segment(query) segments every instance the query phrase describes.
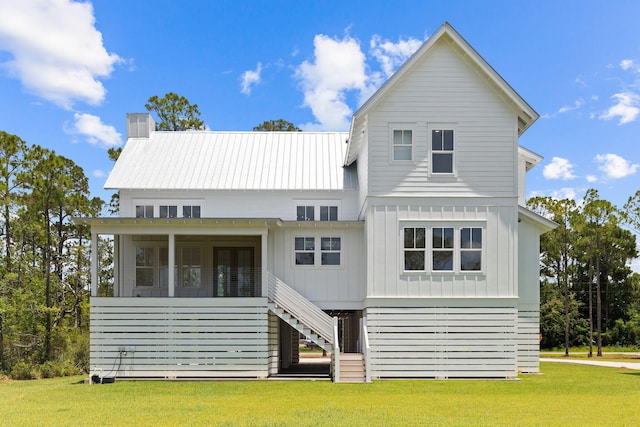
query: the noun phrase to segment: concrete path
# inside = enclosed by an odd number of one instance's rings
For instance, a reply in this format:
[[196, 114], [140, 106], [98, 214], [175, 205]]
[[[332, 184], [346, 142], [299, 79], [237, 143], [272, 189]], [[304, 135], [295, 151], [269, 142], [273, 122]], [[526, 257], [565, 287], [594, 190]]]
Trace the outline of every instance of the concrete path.
[[540, 362], [553, 362], [564, 363], [579, 364], [599, 366], [608, 367], [620, 368], [634, 370], [640, 370], [640, 363], [634, 362], [614, 362], [594, 360], [583, 360], [560, 358], [540, 358]]

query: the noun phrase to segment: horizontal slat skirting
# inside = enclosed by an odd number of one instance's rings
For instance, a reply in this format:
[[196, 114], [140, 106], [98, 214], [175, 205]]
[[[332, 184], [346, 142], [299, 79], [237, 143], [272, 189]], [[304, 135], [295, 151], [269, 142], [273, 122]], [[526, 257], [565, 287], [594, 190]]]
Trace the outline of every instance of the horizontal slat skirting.
[[466, 307], [375, 307], [367, 309], [367, 322], [369, 330], [370, 353], [373, 376], [382, 378], [389, 377], [479, 377], [511, 377], [517, 375], [517, 346], [518, 332], [517, 309], [513, 307]]
[[268, 368], [268, 312], [265, 298], [232, 299], [172, 298], [92, 298], [90, 337], [90, 361], [93, 371], [106, 373], [116, 370], [111, 374], [120, 377], [169, 377], [173, 376], [190, 377], [255, 377], [266, 376]]

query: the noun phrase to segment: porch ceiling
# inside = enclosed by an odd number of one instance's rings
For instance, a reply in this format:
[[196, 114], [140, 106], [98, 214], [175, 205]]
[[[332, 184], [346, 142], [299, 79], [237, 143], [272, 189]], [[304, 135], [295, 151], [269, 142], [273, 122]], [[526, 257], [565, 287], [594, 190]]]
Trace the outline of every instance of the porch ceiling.
[[[165, 234], [172, 230], [176, 234], [192, 234], [196, 232], [200, 234], [246, 234], [247, 230], [253, 230], [253, 234], [278, 226], [281, 220], [273, 218], [154, 218], [126, 218], [98, 217], [96, 218], [73, 218], [74, 224], [91, 226], [92, 232], [100, 234]], [[242, 229], [246, 233], [239, 233]]]

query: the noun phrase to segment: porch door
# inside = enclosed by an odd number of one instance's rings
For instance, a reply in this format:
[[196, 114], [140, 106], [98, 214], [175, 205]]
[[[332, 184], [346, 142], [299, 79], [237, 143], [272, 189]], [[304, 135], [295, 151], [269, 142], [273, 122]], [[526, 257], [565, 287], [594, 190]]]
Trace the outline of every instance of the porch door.
[[255, 296], [254, 261], [254, 247], [216, 247], [214, 250], [214, 297], [251, 297]]

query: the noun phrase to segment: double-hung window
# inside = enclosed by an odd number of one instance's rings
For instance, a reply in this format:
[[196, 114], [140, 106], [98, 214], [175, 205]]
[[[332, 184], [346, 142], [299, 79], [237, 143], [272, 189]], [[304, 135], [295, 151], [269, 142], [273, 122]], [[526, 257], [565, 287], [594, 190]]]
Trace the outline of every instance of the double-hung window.
[[321, 237], [321, 265], [340, 265], [341, 239], [340, 237]]
[[201, 253], [200, 248], [186, 247], [181, 249], [182, 261], [182, 287], [198, 288], [201, 284]]
[[454, 148], [454, 131], [450, 129], [434, 129], [431, 134], [432, 156], [432, 173], [437, 174], [451, 174], [455, 171], [453, 170]]
[[154, 286], [155, 253], [154, 247], [136, 247], [136, 281], [135, 285], [138, 286], [150, 287]]
[[315, 265], [315, 237], [295, 237], [295, 265]]
[[434, 271], [452, 271], [454, 267], [454, 229], [450, 227], [434, 227], [432, 230], [432, 267]]
[[424, 271], [426, 267], [425, 262], [425, 255], [426, 247], [425, 243], [426, 237], [426, 228], [422, 227], [406, 227], [404, 230], [404, 271]]
[[477, 226], [472, 226], [468, 223], [457, 225], [449, 223], [442, 224], [414, 223], [401, 229], [401, 236], [403, 240], [401, 244], [403, 271], [408, 272], [458, 273], [481, 272], [483, 268], [483, 227]]
[[480, 271], [482, 262], [482, 228], [476, 227], [465, 227], [460, 230], [460, 269], [463, 271]]
[[392, 141], [393, 161], [409, 161], [413, 160], [413, 131], [410, 129], [393, 129], [392, 134]]

